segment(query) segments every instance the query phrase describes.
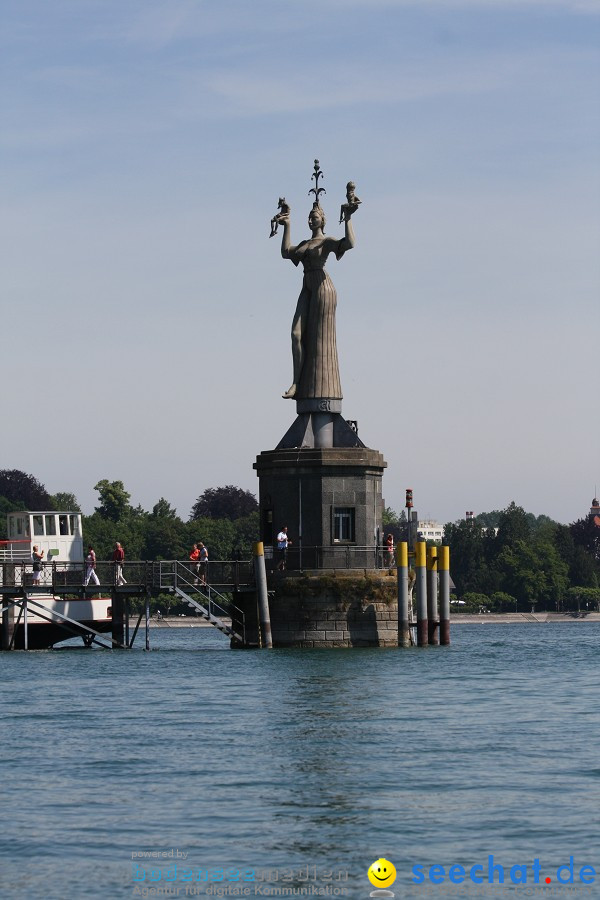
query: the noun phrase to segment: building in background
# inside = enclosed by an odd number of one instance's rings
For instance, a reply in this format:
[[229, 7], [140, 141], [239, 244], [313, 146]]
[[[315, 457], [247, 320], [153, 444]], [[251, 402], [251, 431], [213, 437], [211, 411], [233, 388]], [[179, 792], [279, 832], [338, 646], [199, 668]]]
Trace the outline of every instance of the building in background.
[[417, 534], [419, 538], [428, 541], [433, 541], [441, 544], [443, 537], [443, 526], [435, 520], [425, 519], [423, 520], [418, 520], [417, 527]]

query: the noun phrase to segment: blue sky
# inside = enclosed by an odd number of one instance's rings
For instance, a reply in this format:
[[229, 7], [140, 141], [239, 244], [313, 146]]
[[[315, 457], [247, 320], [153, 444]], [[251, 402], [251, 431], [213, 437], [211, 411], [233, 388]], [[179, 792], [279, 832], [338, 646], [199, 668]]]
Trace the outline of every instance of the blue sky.
[[383, 482], [386, 504], [401, 509], [405, 487], [413, 487], [418, 512], [444, 521], [517, 502], [530, 511], [570, 522], [585, 513], [600, 478], [600, 436], [597, 381], [600, 295], [600, 4], [583, 0], [305, 0], [301, 3], [239, 0], [4, 0], [0, 33], [4, 274], [2, 348], [5, 382], [0, 409], [11, 438], [4, 441], [1, 467], [31, 471], [52, 491], [73, 491], [89, 513], [97, 500], [92, 486], [101, 478], [122, 479], [135, 502], [149, 509], [163, 495], [184, 518], [203, 489], [232, 482], [255, 492], [254, 456], [276, 445], [295, 417], [294, 405], [279, 398], [291, 381], [290, 326], [300, 285], [300, 273], [279, 255], [278, 239], [268, 240], [269, 221], [282, 194], [291, 202], [294, 242], [306, 237], [313, 159], [322, 161], [329, 234], [342, 234], [336, 218], [349, 178], [364, 202], [355, 218], [356, 250], [327, 266], [338, 290], [338, 338], [345, 418], [357, 419], [363, 442], [382, 451], [389, 465]]

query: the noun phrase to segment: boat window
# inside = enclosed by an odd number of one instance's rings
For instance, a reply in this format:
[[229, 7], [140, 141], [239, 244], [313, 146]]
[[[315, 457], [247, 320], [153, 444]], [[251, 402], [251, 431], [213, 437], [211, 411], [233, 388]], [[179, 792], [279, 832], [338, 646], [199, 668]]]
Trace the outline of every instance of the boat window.
[[30, 536], [30, 528], [29, 517], [23, 520], [19, 520], [19, 532], [23, 534], [23, 521], [24, 523], [24, 531], [27, 536]]
[[70, 525], [70, 530], [72, 535], [73, 535], [77, 534], [78, 530], [77, 528], [78, 518], [77, 516], [71, 515], [70, 517], [69, 515]]
[[44, 536], [44, 527], [43, 516], [39, 515], [32, 516], [33, 522], [33, 532], [34, 536]]
[[56, 517], [53, 515], [48, 515], [45, 517], [46, 523], [46, 535], [56, 535]]
[[59, 515], [59, 532], [61, 536], [69, 535], [68, 515]]
[[10, 525], [9, 526], [9, 532], [11, 537], [14, 537], [16, 533], [16, 519], [12, 517], [9, 520]]

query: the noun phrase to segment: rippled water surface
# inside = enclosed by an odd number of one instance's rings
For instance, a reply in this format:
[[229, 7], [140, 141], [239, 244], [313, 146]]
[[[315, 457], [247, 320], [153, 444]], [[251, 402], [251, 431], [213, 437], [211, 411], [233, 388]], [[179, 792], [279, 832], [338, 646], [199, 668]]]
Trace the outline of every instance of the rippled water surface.
[[[312, 866], [319, 868], [313, 885], [345, 888], [347, 897], [369, 897], [366, 869], [380, 856], [395, 863], [395, 897], [461, 896], [442, 886], [414, 887], [412, 865], [487, 864], [489, 854], [507, 867], [541, 858], [543, 876], [574, 856], [576, 866], [593, 865], [600, 874], [600, 713], [598, 708], [600, 624], [454, 626], [450, 648], [396, 649], [231, 651], [223, 635], [206, 628], [153, 629], [153, 651], [112, 652], [77, 649], [0, 655], [2, 703], [2, 826], [0, 885], [2, 898], [143, 897], [133, 880], [135, 863], [143, 868], [149, 888], [150, 865], [168, 867], [172, 860], [154, 863], [132, 861], [132, 853], [184, 851], [195, 876], [211, 867], [278, 871], [298, 887]], [[472, 886], [468, 896], [514, 896], [510, 887]]]

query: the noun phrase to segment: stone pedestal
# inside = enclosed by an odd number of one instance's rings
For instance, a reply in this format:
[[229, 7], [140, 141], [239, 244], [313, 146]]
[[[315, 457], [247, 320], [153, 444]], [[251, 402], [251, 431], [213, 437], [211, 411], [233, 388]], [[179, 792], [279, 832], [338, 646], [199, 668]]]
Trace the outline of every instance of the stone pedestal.
[[298, 647], [320, 649], [339, 647], [398, 646], [397, 587], [395, 575], [385, 572], [364, 573], [326, 573], [298, 576], [278, 576], [273, 585], [274, 594], [271, 606], [271, 624], [274, 647]]

